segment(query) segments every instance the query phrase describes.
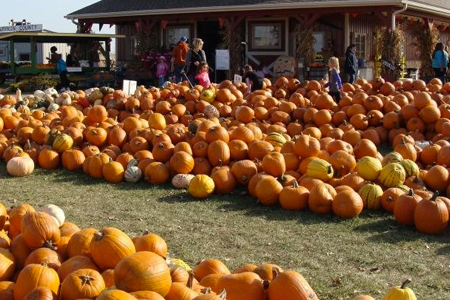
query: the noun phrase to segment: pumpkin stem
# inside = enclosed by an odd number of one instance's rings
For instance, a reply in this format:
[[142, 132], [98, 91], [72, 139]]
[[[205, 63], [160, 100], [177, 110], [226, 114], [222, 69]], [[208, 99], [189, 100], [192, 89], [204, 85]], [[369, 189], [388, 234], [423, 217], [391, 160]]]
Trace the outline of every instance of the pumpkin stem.
[[43, 246], [47, 248], [51, 248], [49, 249], [56, 251], [57, 249], [58, 248], [54, 245], [52, 240], [47, 240], [45, 241]]
[[187, 272], [189, 273], [189, 275], [187, 285], [188, 288], [192, 289], [194, 280], [194, 275], [192, 271]]
[[406, 285], [410, 283], [411, 281], [411, 279], [407, 279], [402, 283], [401, 288], [401, 289], [405, 289]]
[[226, 299], [227, 294], [225, 289], [223, 289], [217, 296], [222, 299]]
[[436, 201], [439, 195], [439, 191], [436, 190], [433, 194], [433, 195], [430, 200], [432, 201]]
[[94, 280], [93, 279], [91, 276], [85, 275], [79, 276], [80, 280], [81, 278], [82, 284], [83, 285], [90, 284], [90, 282]]

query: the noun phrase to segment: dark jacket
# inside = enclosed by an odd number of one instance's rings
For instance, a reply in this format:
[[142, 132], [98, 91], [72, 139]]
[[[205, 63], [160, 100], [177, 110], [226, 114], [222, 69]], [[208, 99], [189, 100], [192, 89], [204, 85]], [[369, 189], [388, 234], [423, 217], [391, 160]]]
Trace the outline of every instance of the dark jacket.
[[199, 50], [196, 54], [191, 48], [187, 53], [186, 58], [186, 62], [184, 67], [184, 71], [188, 74], [193, 74], [197, 73], [197, 66], [194, 65], [195, 62], [200, 62], [198, 63], [206, 62], [206, 55], [204, 51], [203, 50]]
[[346, 53], [346, 57], [344, 67], [345, 72], [348, 74], [357, 74], [358, 68], [358, 61], [356, 56], [355, 53], [352, 52], [351, 49], [347, 49]]

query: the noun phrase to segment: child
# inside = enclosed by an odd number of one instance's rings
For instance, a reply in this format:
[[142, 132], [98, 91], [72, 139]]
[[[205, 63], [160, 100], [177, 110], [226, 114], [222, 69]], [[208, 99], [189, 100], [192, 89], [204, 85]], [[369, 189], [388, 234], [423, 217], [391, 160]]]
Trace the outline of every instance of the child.
[[156, 67], [156, 75], [158, 78], [158, 80], [159, 86], [163, 86], [166, 81], [167, 81], [167, 77], [169, 69], [169, 67], [164, 56], [160, 56], [159, 59], [159, 61]]
[[201, 85], [205, 88], [210, 86], [211, 82], [210, 83], [209, 72], [209, 67], [207, 63], [205, 62], [201, 62], [198, 68], [198, 72], [195, 78], [199, 83]]
[[253, 68], [249, 65], [245, 65], [243, 68], [243, 79], [247, 86], [247, 90], [246, 94], [249, 94], [254, 91], [263, 88], [263, 78], [256, 73], [254, 72]]
[[341, 99], [342, 82], [341, 78], [339, 74], [340, 73], [339, 66], [339, 61], [337, 57], [330, 57], [328, 61], [328, 65], [330, 70], [329, 73], [330, 73], [329, 80], [324, 86], [325, 88], [329, 86], [329, 95], [331, 95], [334, 99], [337, 104], [338, 104]]

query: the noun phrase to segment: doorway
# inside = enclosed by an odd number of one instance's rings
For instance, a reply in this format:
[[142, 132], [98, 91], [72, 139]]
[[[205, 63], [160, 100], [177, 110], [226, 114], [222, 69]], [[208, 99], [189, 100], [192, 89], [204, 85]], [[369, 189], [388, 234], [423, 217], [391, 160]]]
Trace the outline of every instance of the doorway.
[[[202, 39], [204, 42], [203, 49], [205, 52], [208, 64], [213, 70], [215, 70], [215, 50], [218, 49], [222, 41], [220, 33], [220, 29], [218, 21], [199, 21], [197, 24], [197, 37]], [[211, 71], [210, 76], [211, 82], [219, 82], [227, 78], [227, 71], [215, 71], [217, 72]]]

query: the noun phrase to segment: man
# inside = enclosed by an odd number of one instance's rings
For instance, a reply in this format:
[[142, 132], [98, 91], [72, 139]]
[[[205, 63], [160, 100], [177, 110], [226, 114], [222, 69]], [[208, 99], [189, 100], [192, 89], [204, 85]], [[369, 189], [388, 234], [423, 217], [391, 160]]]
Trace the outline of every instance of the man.
[[356, 46], [355, 44], [351, 44], [347, 49], [345, 55], [346, 56], [345, 60], [344, 69], [347, 75], [348, 82], [352, 84], [353, 84], [356, 79], [356, 76], [358, 72], [358, 62], [355, 52], [356, 54]]
[[177, 44], [173, 49], [171, 63], [172, 61], [173, 70], [175, 75], [175, 79], [177, 83], [183, 81], [182, 75], [181, 72], [185, 64], [186, 55], [189, 49], [189, 47], [187, 43], [186, 44], [187, 38], [184, 36], [182, 36]]

